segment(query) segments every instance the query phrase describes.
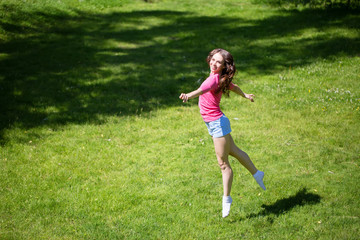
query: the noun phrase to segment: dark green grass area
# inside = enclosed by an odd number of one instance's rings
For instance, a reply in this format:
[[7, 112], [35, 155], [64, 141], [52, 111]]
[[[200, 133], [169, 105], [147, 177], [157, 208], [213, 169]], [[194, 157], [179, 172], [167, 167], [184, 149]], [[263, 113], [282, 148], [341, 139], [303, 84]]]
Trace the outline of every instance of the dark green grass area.
[[247, 218], [255, 218], [261, 216], [273, 215], [278, 216], [287, 212], [291, 211], [294, 207], [301, 206], [316, 204], [320, 203], [321, 198], [319, 194], [309, 193], [307, 189], [305, 188], [304, 188], [292, 196], [278, 200], [275, 203], [267, 205], [266, 204], [262, 205], [263, 211], [262, 209], [259, 213], [253, 214], [248, 215]]
[[[117, 115], [131, 115], [141, 111], [149, 111], [160, 107], [173, 106], [179, 102], [173, 97], [182, 91], [188, 91], [206, 77], [204, 59], [209, 50], [218, 46], [231, 50], [238, 61], [238, 68], [240, 72], [251, 75], [264, 74], [273, 74], [286, 68], [307, 65], [319, 58], [330, 58], [334, 56], [357, 56], [360, 51], [359, 36], [349, 36], [325, 34], [313, 34], [308, 37], [297, 39], [293, 36], [305, 34], [307, 30], [320, 31], [337, 28], [355, 30], [359, 28], [359, 15], [339, 10], [279, 10], [270, 16], [258, 19], [247, 19], [242, 17], [214, 16], [200, 16], [190, 11], [162, 10], [137, 10], [129, 12], [120, 11], [115, 8], [111, 11], [88, 11], [77, 8], [64, 9], [52, 8], [39, 8], [19, 9], [14, 3], [1, 4], [2, 17], [1, 21], [2, 37], [0, 44], [1, 59], [0, 63], [1, 75], [1, 130], [10, 127], [14, 124], [28, 128], [46, 124], [56, 124], [94, 122], [102, 122], [102, 116]], [[150, 21], [159, 21], [155, 25]]]

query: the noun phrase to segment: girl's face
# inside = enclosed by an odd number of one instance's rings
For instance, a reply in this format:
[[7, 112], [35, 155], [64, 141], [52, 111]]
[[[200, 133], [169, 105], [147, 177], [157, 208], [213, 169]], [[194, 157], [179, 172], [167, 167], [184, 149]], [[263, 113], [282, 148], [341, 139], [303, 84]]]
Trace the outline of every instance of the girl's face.
[[220, 53], [217, 53], [213, 55], [209, 63], [211, 72], [215, 74], [216, 73], [220, 75], [224, 67], [224, 59]]

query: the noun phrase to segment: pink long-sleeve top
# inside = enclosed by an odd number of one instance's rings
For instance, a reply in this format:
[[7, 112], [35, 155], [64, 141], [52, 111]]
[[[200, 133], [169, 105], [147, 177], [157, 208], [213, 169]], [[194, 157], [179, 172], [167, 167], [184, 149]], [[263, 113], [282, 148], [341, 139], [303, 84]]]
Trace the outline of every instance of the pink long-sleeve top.
[[[218, 91], [216, 94], [216, 92], [219, 86], [219, 74], [213, 74], [211, 73], [209, 77], [204, 81], [200, 87], [201, 91], [202, 89], [203, 94], [199, 96], [199, 104], [200, 112], [205, 122], [210, 122], [219, 119], [223, 114], [220, 108], [220, 103], [222, 95], [222, 91]], [[234, 88], [234, 83], [230, 83], [230, 89]]]

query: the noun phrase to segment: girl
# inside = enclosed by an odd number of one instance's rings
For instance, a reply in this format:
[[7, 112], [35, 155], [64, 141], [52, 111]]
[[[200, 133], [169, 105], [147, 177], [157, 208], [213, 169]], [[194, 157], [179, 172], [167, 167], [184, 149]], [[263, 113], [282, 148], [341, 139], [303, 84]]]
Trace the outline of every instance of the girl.
[[231, 82], [236, 71], [232, 55], [224, 49], [215, 49], [208, 54], [207, 61], [211, 71], [210, 75], [202, 84], [199, 89], [186, 94], [182, 92], [179, 98], [185, 102], [194, 98], [199, 97], [199, 104], [200, 112], [211, 136], [213, 140], [216, 155], [222, 174], [224, 195], [223, 198], [222, 215], [224, 218], [229, 215], [232, 199], [230, 195], [233, 178], [233, 172], [229, 162], [228, 156], [230, 155], [234, 157], [250, 172], [261, 187], [266, 190], [263, 182], [264, 172], [258, 170], [250, 159], [248, 155], [237, 147], [234, 142], [230, 133], [231, 131], [229, 119], [222, 113], [219, 106], [221, 99], [223, 93], [228, 94], [229, 90], [253, 102], [255, 96], [252, 94], [246, 94], [235, 84]]

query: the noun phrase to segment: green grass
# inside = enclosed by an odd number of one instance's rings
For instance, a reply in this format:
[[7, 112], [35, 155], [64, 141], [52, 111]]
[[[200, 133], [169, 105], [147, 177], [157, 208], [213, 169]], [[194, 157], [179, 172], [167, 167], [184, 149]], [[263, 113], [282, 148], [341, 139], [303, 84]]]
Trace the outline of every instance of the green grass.
[[[360, 113], [360, 14], [356, 11], [277, 7], [246, 1], [189, 1], [155, 0], [148, 4], [143, 1], [45, 1], [15, 1], [5, 0], [0, 3], [0, 223], [0, 239], [358, 239], [360, 221], [359, 197]], [[233, 95], [222, 100], [222, 109], [231, 120], [234, 138], [237, 144], [250, 155], [257, 167], [265, 171], [267, 191], [263, 192], [245, 169], [232, 159], [234, 178], [232, 196], [234, 200], [230, 217], [221, 219], [222, 182], [212, 143], [198, 111], [197, 100], [184, 104], [178, 99], [179, 93], [196, 89], [209, 73], [205, 60], [209, 50], [221, 46], [233, 53], [239, 71], [234, 80], [246, 92], [256, 94], [255, 104]]]

